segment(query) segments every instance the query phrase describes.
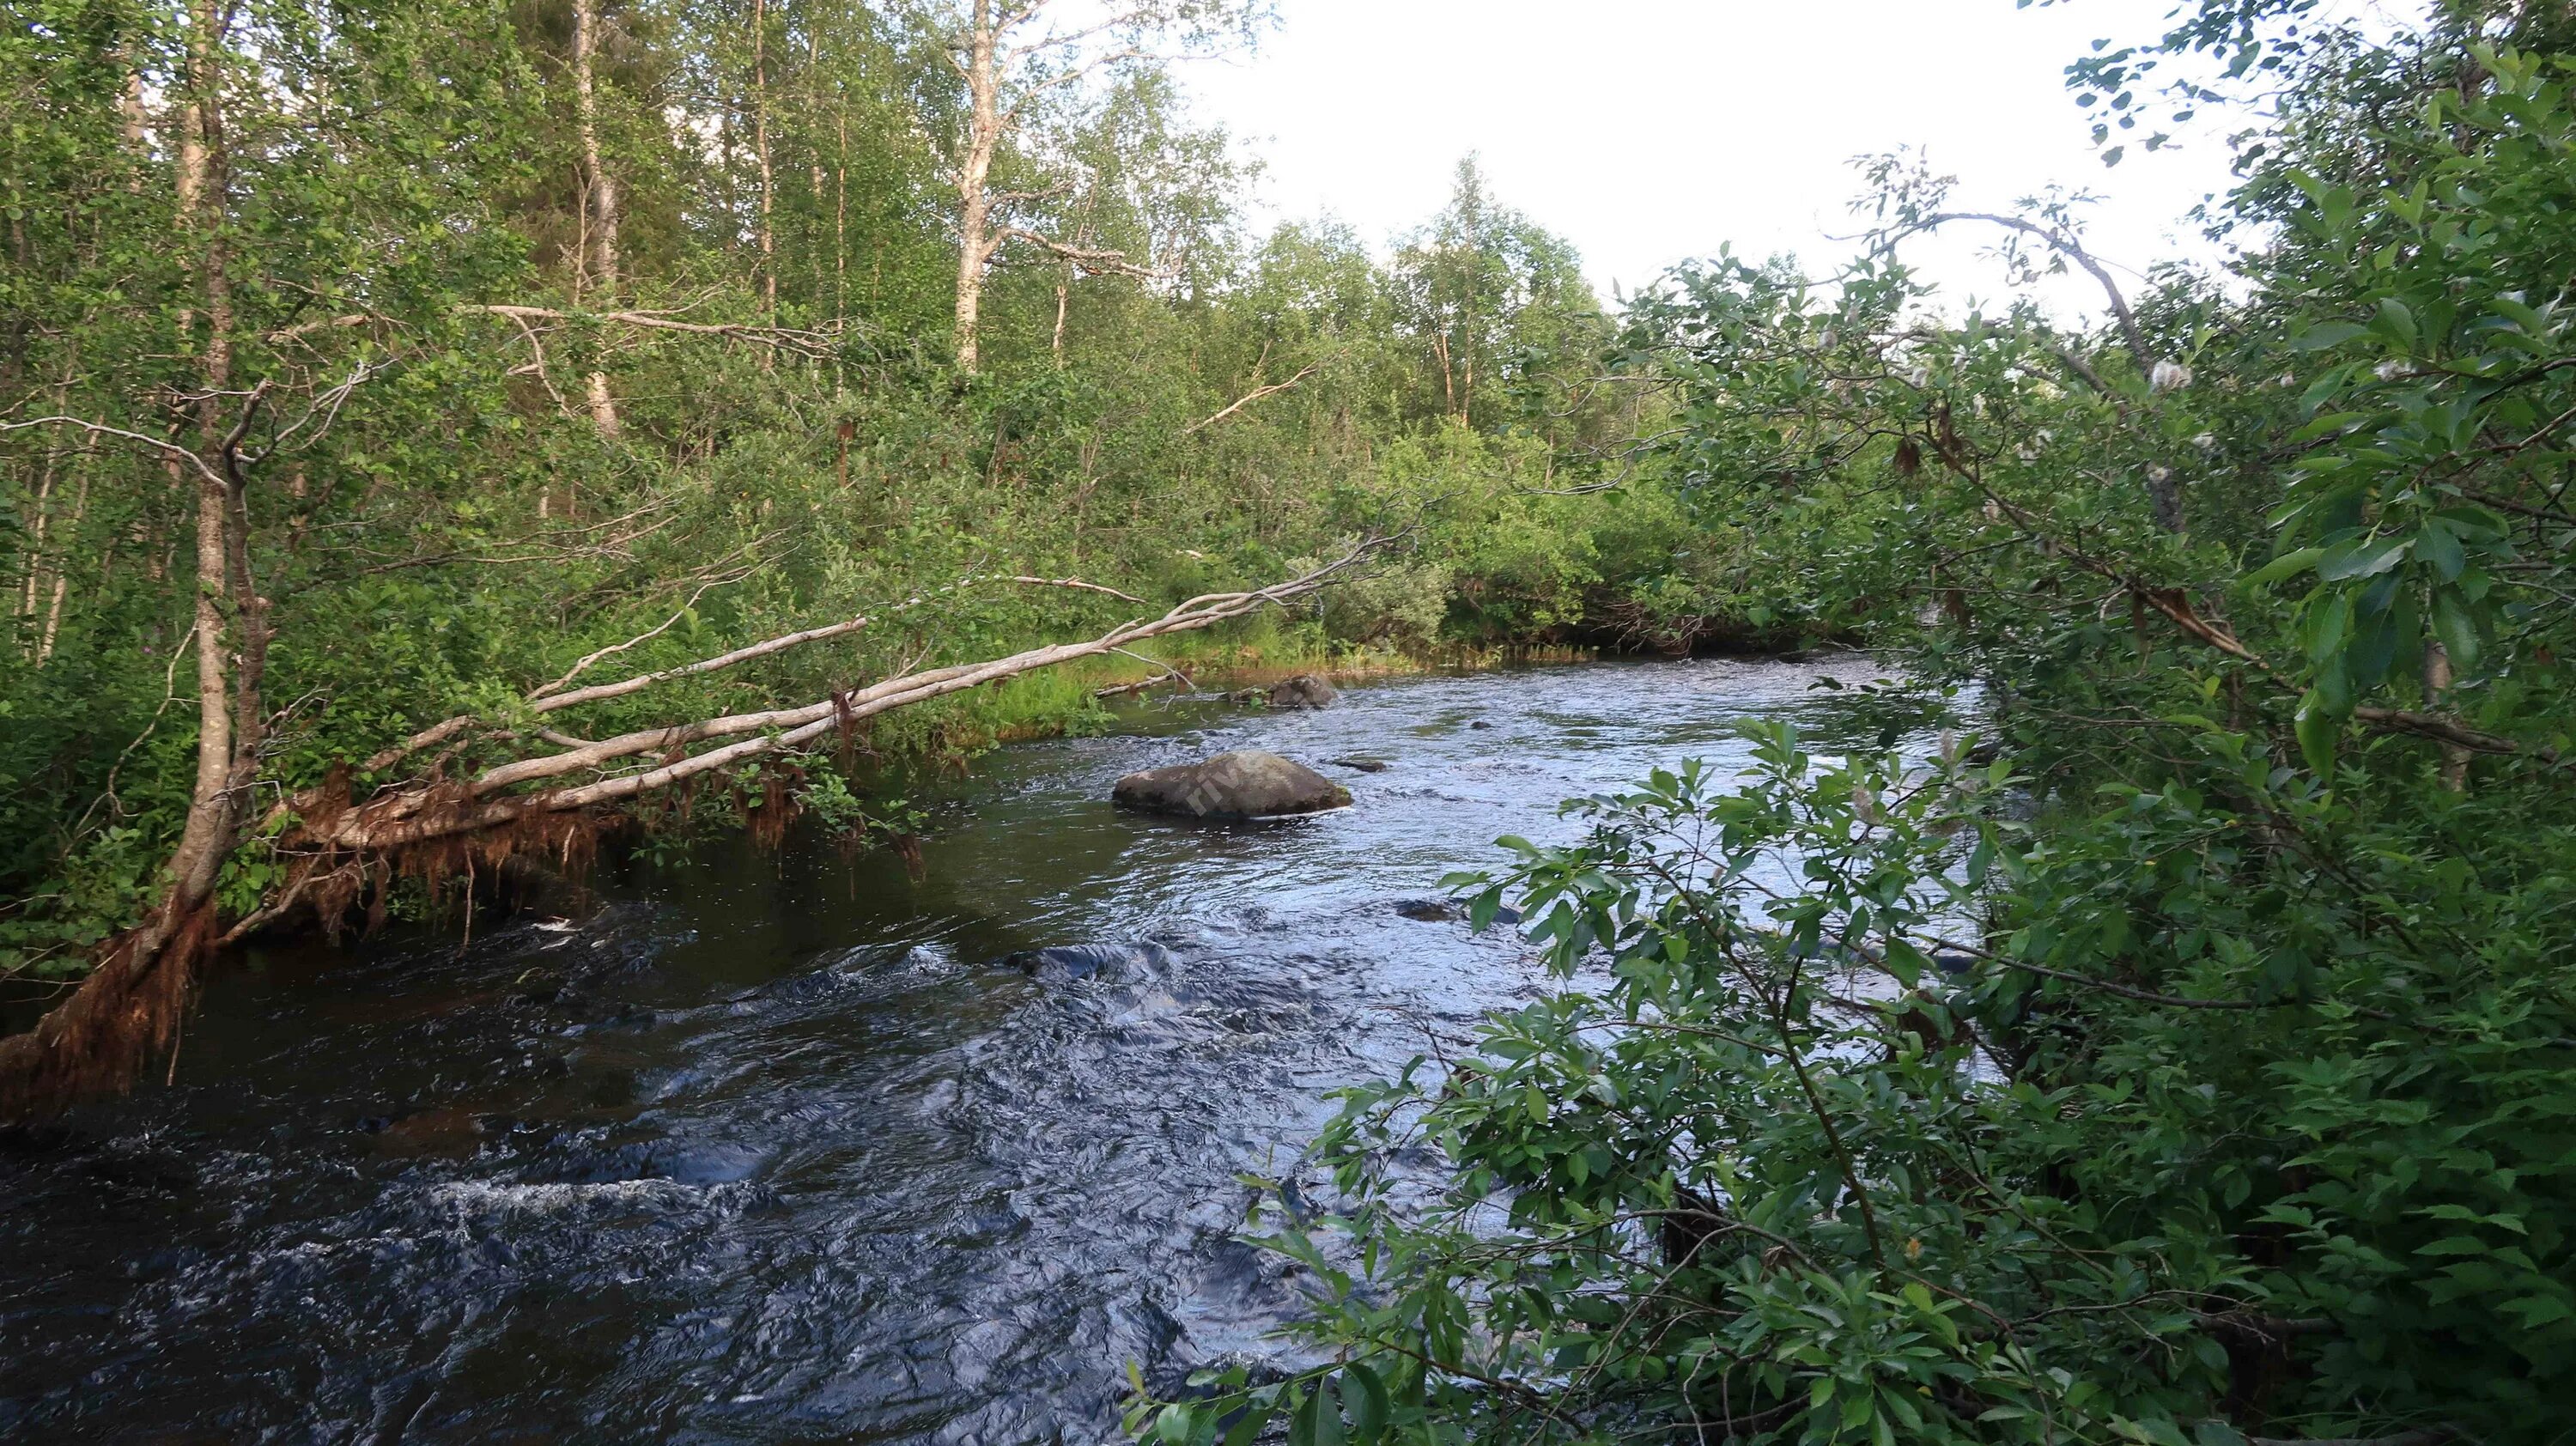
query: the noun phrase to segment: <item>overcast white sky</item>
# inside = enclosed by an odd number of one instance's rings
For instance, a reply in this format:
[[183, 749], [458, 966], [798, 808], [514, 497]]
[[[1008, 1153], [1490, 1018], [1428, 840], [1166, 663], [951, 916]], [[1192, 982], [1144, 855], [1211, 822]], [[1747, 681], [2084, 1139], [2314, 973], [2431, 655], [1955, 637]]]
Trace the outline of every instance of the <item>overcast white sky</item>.
[[[1439, 208], [1458, 157], [1479, 151], [1499, 197], [1575, 243], [1596, 286], [1637, 286], [1685, 256], [1712, 254], [1723, 240], [1756, 257], [1788, 249], [1821, 268], [1849, 252], [1826, 235], [1856, 230], [1844, 207], [1860, 187], [1848, 159], [1910, 143], [1962, 180], [1958, 199], [1996, 208], [2053, 180], [2105, 194], [2093, 226], [2097, 252], [2132, 268], [2203, 245], [2179, 219], [2204, 194], [2227, 186], [2226, 155], [2214, 138], [2103, 169], [2060, 72], [2098, 36], [2143, 40], [2160, 32], [2173, 0], [2093, 0], [2018, 11], [2011, 0], [1279, 0], [1283, 24], [1251, 59], [1188, 69], [1203, 112], [1245, 140], [1270, 167], [1261, 200], [1274, 217], [1339, 216], [1379, 246]], [[2001, 273], [1964, 244], [1922, 254], [1952, 301], [2002, 294]]]

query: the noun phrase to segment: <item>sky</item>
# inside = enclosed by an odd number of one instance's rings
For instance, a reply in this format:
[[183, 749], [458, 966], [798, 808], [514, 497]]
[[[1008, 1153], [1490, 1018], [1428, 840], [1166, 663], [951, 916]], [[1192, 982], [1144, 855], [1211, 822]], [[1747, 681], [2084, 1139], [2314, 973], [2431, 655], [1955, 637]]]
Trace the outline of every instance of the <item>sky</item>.
[[[1739, 256], [1794, 252], [1820, 270], [1852, 249], [1828, 238], [1859, 229], [1845, 207], [1862, 186], [1848, 160], [1906, 145], [1924, 148], [1937, 171], [1959, 176], [1958, 203], [1993, 210], [2053, 182], [2102, 194], [2090, 223], [2093, 250], [2131, 273], [2166, 257], [2212, 255], [2182, 215], [2204, 196], [2228, 186], [2227, 153], [2215, 134], [2186, 136], [2186, 144], [2103, 168], [2061, 72], [2099, 36], [2139, 41], [2160, 34], [2174, 0], [2093, 0], [2020, 10], [2009, 0], [1278, 0], [1282, 23], [1249, 59], [1195, 63], [1185, 74], [1204, 116], [1236, 133], [1267, 166], [1258, 205], [1265, 219], [1337, 216], [1378, 247], [1439, 209], [1460, 156], [1477, 152], [1499, 199], [1574, 243], [1603, 297], [1731, 240]], [[1977, 242], [1927, 242], [1912, 258], [1938, 281], [1949, 304], [2005, 294], [2002, 272]], [[2092, 310], [2098, 294], [2061, 281], [2047, 295], [2059, 309]]]

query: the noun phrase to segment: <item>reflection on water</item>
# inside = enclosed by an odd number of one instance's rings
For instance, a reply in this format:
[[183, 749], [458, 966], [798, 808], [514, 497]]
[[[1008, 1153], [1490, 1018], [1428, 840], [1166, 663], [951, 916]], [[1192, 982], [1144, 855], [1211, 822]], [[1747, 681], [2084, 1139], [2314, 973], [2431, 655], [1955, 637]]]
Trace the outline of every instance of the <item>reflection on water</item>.
[[[1790, 714], [1835, 741], [1875, 742], [1886, 724], [1814, 679], [1867, 680], [1863, 659], [1807, 665], [1692, 661], [1410, 679], [1359, 687], [1325, 712], [1263, 715], [1199, 703], [1137, 713], [1132, 735], [1016, 747], [992, 756], [939, 807], [920, 882], [887, 857], [724, 845], [677, 866], [605, 871], [600, 912], [570, 927], [518, 921], [459, 944], [414, 933], [336, 956], [313, 946], [260, 953], [215, 982], [188, 1028], [175, 1084], [0, 1144], [0, 1435], [33, 1440], [1091, 1442], [1113, 1435], [1126, 1360], [1159, 1374], [1250, 1351], [1297, 1298], [1282, 1264], [1233, 1240], [1246, 1195], [1235, 1174], [1282, 1169], [1324, 1116], [1323, 1091], [1379, 1072], [1548, 985], [1519, 944], [1421, 906], [1448, 870], [1494, 864], [1496, 835], [1563, 836], [1555, 804], [1690, 756], [1740, 760], [1731, 719]], [[1242, 746], [1315, 761], [1357, 796], [1354, 809], [1286, 825], [1221, 827], [1127, 816], [1104, 801], [1118, 774]]]

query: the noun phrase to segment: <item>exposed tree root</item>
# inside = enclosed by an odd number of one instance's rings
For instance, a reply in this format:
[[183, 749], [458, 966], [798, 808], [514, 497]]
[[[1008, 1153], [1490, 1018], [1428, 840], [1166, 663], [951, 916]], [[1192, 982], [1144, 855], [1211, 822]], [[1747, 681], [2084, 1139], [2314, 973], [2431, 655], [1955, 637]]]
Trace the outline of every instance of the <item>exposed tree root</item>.
[[168, 902], [150, 920], [118, 938], [82, 985], [27, 1032], [0, 1039], [0, 1123], [45, 1117], [77, 1098], [128, 1089], [145, 1064], [173, 1046], [193, 986], [196, 969], [215, 935], [215, 909], [206, 903], [174, 919]]

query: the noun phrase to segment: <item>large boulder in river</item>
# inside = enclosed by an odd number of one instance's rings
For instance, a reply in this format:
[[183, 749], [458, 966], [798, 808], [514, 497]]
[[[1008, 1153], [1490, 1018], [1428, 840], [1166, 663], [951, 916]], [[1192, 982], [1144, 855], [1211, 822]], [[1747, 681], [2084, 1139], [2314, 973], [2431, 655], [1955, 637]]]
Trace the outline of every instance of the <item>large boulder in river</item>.
[[1147, 770], [1125, 776], [1116, 783], [1112, 798], [1121, 805], [1151, 812], [1203, 818], [1252, 819], [1308, 814], [1348, 806], [1352, 797], [1344, 788], [1301, 764], [1269, 752], [1250, 750], [1220, 754], [1198, 763]]
[[1339, 694], [1332, 684], [1320, 674], [1309, 673], [1295, 676], [1282, 680], [1271, 687], [1267, 694], [1268, 705], [1274, 708], [1320, 708], [1337, 701]]

